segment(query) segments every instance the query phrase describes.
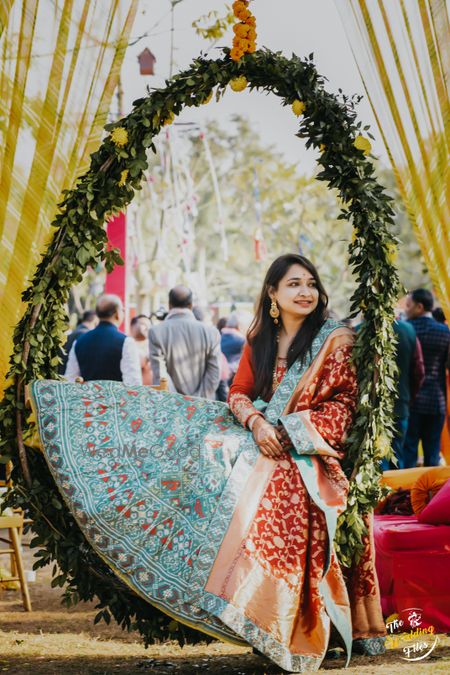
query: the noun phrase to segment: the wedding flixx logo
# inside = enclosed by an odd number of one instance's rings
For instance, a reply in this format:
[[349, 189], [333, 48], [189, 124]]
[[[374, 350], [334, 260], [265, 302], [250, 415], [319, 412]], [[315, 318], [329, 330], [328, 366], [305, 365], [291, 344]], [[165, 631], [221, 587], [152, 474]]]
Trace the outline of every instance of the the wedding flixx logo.
[[387, 635], [386, 644], [386, 649], [401, 649], [403, 654], [400, 658], [411, 662], [423, 660], [429, 656], [435, 648], [439, 641], [438, 637], [435, 633], [435, 628], [431, 625], [425, 625], [426, 623], [422, 618], [422, 608], [411, 607], [401, 611], [400, 614], [394, 614], [388, 617], [386, 624]]

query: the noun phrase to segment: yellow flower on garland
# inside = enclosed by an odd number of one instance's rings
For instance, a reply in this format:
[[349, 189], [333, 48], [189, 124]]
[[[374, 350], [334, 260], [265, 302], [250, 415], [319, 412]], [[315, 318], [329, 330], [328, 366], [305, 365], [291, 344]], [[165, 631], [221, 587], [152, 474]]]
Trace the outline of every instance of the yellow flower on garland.
[[120, 175], [120, 179], [118, 183], [119, 186], [121, 187], [125, 185], [126, 185], [126, 183], [129, 173], [128, 169], [126, 169], [122, 171]]
[[319, 149], [322, 154], [326, 149], [326, 145], [322, 143], [321, 145], [320, 143]]
[[393, 265], [395, 265], [398, 257], [398, 248], [394, 243], [390, 243], [387, 248], [387, 258], [389, 262]]
[[230, 86], [232, 90], [236, 92], [240, 92], [242, 91], [247, 87], [248, 83], [246, 77], [243, 75], [240, 76], [234, 79], [230, 80]]
[[359, 235], [359, 230], [356, 228], [354, 228], [352, 234], [351, 242], [354, 244], [356, 241], [356, 239]]
[[297, 99], [292, 103], [292, 110], [293, 112], [297, 117], [303, 114], [306, 108], [306, 106], [304, 102]]
[[379, 458], [386, 457], [391, 449], [391, 445], [386, 435], [383, 433], [376, 437], [375, 441], [374, 446], [376, 452], [376, 456]]
[[118, 147], [124, 147], [128, 142], [128, 134], [127, 130], [123, 127], [116, 127], [111, 134], [111, 139], [114, 144]]
[[371, 144], [368, 138], [365, 137], [361, 135], [358, 135], [355, 139], [353, 144], [356, 149], [363, 151], [364, 155], [368, 155], [371, 152], [372, 148]]
[[213, 93], [212, 89], [210, 93], [207, 97], [202, 103], [204, 105], [208, 104], [212, 99]]
[[172, 112], [170, 112], [167, 118], [164, 120], [163, 124], [164, 126], [172, 124], [175, 118], [175, 114]]

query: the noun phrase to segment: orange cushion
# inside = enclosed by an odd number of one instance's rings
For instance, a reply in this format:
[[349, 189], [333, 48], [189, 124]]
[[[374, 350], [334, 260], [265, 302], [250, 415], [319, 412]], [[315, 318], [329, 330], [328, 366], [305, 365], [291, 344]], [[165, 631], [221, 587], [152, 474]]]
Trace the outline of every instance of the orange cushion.
[[381, 483], [389, 487], [394, 490], [401, 488], [404, 489], [411, 489], [419, 477], [430, 469], [429, 467], [414, 467], [416, 468], [387, 470], [383, 472], [381, 479]]
[[424, 523], [438, 525], [443, 524], [450, 525], [450, 479], [448, 479], [445, 484], [441, 487], [437, 493], [418, 516], [417, 518], [420, 523]]
[[427, 505], [433, 497], [446, 482], [450, 477], [450, 467], [445, 467], [441, 466], [432, 468], [427, 471], [417, 479], [411, 490], [411, 504], [415, 514], [419, 514]]

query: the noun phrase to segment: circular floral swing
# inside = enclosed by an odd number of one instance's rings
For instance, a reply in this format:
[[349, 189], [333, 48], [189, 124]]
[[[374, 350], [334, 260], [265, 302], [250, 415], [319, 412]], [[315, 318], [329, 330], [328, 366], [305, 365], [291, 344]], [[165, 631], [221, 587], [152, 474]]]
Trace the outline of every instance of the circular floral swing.
[[28, 510], [35, 535], [31, 546], [37, 547], [35, 568], [56, 561], [59, 569], [51, 585], [64, 587], [64, 600], [67, 605], [95, 598], [99, 599], [97, 620], [114, 618], [121, 626], [139, 630], [146, 642], [169, 638], [194, 642], [205, 636], [170, 619], [134, 594], [98, 557], [63, 504], [43, 456], [33, 445], [34, 423], [26, 407], [25, 385], [36, 378], [55, 378], [67, 320], [65, 307], [70, 287], [80, 281], [86, 268], [104, 260], [108, 271], [120, 260], [117, 251], [108, 249], [104, 221], [125, 208], [141, 185], [147, 164], [148, 148], [156, 152], [153, 138], [185, 108], [207, 103], [215, 91], [218, 100], [229, 84], [235, 92], [248, 88], [272, 92], [300, 118], [297, 136], [306, 139], [306, 146], [318, 149], [321, 170], [316, 177], [337, 190], [342, 201], [340, 217], [351, 221], [354, 228], [348, 259], [358, 282], [350, 307], [354, 315], [363, 309], [366, 320], [359, 331], [353, 357], [359, 376], [360, 395], [356, 419], [349, 442], [344, 468], [351, 481], [348, 506], [339, 523], [336, 546], [341, 562], [348, 567], [360, 550], [366, 530], [364, 516], [381, 497], [379, 459], [390, 455], [392, 403], [395, 371], [392, 317], [399, 284], [394, 262], [397, 242], [389, 230], [393, 217], [392, 202], [374, 176], [374, 168], [368, 157], [370, 142], [361, 133], [354, 107], [357, 100], [328, 92], [310, 57], [304, 60], [294, 56], [289, 59], [267, 50], [254, 51], [250, 43], [244, 54], [226, 50], [223, 58], [216, 60], [196, 59], [190, 68], [166, 81], [166, 86], [135, 102], [132, 112], [124, 119], [105, 128], [110, 132], [92, 158], [89, 171], [80, 177], [74, 189], [65, 192], [54, 222], [55, 235], [23, 297], [28, 306], [14, 333], [14, 347], [6, 392], [0, 408], [0, 450], [2, 462], [12, 458], [14, 487], [8, 502]]

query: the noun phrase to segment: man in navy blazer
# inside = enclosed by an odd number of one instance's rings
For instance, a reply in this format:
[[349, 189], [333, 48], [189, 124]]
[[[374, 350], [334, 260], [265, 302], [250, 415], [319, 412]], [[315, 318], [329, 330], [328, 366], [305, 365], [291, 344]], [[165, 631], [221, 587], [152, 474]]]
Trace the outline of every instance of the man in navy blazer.
[[142, 384], [141, 368], [138, 351], [134, 339], [125, 335], [118, 328], [123, 320], [124, 313], [121, 299], [115, 295], [108, 294], [100, 297], [97, 302], [96, 311], [99, 321], [98, 326], [75, 340], [69, 354], [65, 375], [69, 381], [73, 381], [80, 376], [84, 381], [97, 380], [108, 380], [121, 381], [130, 386]]

